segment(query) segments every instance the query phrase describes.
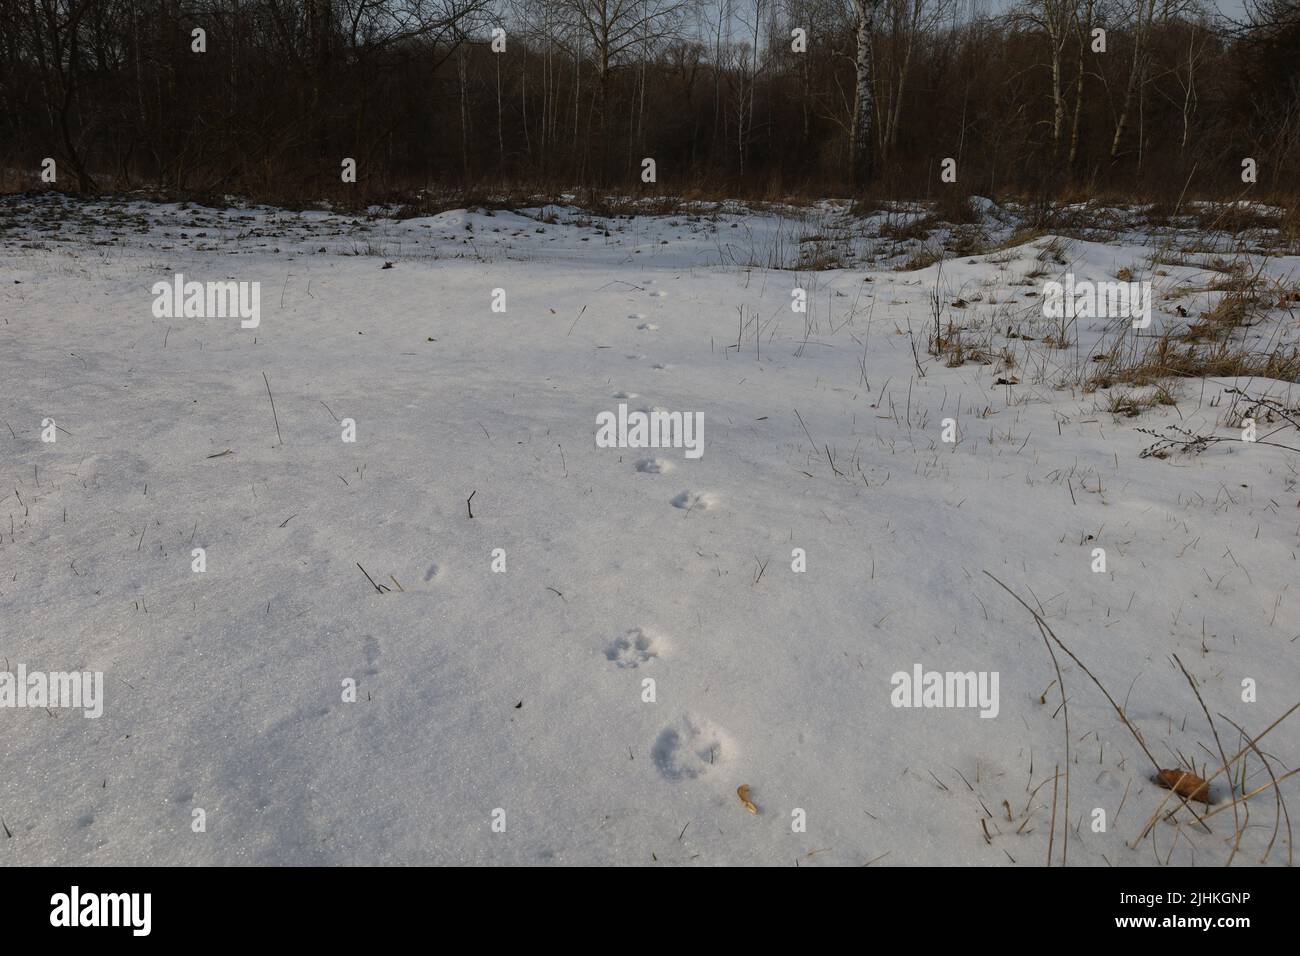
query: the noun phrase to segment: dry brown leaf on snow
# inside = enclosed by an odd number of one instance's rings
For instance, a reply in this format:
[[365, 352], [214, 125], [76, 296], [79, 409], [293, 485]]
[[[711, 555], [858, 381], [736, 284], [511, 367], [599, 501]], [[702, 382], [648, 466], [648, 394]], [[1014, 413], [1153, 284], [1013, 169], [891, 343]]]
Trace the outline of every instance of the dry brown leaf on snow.
[[1165, 769], [1160, 771], [1156, 779], [1157, 784], [1163, 788], [1172, 790], [1187, 799], [1199, 801], [1208, 805], [1212, 804], [1208, 782], [1190, 771]]
[[758, 815], [759, 811], [758, 807], [750, 800], [750, 785], [744, 784], [737, 789], [737, 795], [746, 809], [752, 814]]

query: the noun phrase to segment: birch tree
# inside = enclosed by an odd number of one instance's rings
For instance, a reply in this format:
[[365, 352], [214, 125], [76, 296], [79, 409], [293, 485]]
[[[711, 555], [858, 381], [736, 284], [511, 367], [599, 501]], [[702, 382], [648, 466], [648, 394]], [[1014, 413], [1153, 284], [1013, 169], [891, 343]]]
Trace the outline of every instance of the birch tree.
[[1086, 73], [1085, 60], [1086, 54], [1091, 48], [1091, 38], [1094, 21], [1095, 0], [1085, 0], [1081, 8], [1076, 7], [1074, 18], [1075, 31], [1077, 39], [1078, 57], [1075, 85], [1075, 100], [1071, 126], [1070, 145], [1067, 163], [1072, 169], [1077, 161], [1080, 136], [1081, 120], [1084, 104], [1084, 85]]
[[731, 52], [732, 72], [736, 77], [735, 111], [737, 124], [736, 139], [739, 173], [744, 174], [747, 154], [754, 127], [754, 102], [759, 78], [767, 66], [770, 50], [762, 48], [762, 25], [772, 9], [769, 0], [749, 0], [748, 6], [738, 10], [735, 16], [745, 31], [745, 39]]
[[1059, 150], [1064, 126], [1065, 114], [1065, 99], [1063, 75], [1063, 60], [1066, 43], [1073, 32], [1071, 28], [1076, 15], [1076, 6], [1074, 0], [1028, 0], [1024, 7], [1013, 15], [1014, 20], [1029, 24], [1042, 31], [1048, 45], [1049, 86], [1052, 103], [1051, 140], [1053, 155]]
[[855, 19], [855, 88], [851, 127], [850, 152], [851, 179], [855, 188], [862, 189], [871, 184], [875, 175], [874, 152], [875, 116], [874, 79], [874, 35], [884, 0], [851, 0]]
[[[1158, 10], [1162, 20], [1180, 16], [1196, 5], [1194, 0], [1137, 0], [1133, 0], [1132, 31], [1133, 52], [1122, 104], [1116, 121], [1110, 153], [1112, 160], [1119, 158], [1124, 135], [1129, 125], [1135, 98], [1142, 97], [1151, 72], [1151, 55], [1149, 48]], [[1139, 165], [1143, 137], [1139, 136]]]

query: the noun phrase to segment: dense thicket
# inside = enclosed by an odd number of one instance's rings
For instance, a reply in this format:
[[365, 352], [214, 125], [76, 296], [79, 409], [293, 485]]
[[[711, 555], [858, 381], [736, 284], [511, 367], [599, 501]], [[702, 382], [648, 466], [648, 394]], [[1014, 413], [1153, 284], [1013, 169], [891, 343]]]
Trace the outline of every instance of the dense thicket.
[[[534, 189], [599, 187], [632, 193], [701, 191], [748, 196], [847, 192], [858, 27], [854, 0], [726, 0], [710, 6], [675, 0], [0, 0], [0, 154], [8, 185], [30, 186], [47, 155], [58, 160], [59, 188], [89, 190], [157, 186], [179, 192], [338, 197], [342, 158], [357, 159], [356, 196], [382, 196], [436, 185]], [[1033, 0], [991, 16], [958, 5], [962, 0], [883, 0], [871, 29], [876, 190], [934, 196], [943, 158], [956, 158], [960, 189], [988, 194], [1238, 195], [1243, 158], [1258, 161], [1258, 193], [1293, 194], [1300, 179], [1300, 0], [1260, 0], [1240, 25], [1212, 19], [1188, 0]], [[657, 185], [640, 182], [645, 157], [656, 160]], [[807, 31], [807, 52], [792, 51], [795, 27]], [[195, 27], [206, 32], [206, 52], [193, 52]], [[492, 49], [495, 27], [504, 29], [505, 52]], [[1097, 28], [1105, 31], [1105, 52], [1095, 52]]]

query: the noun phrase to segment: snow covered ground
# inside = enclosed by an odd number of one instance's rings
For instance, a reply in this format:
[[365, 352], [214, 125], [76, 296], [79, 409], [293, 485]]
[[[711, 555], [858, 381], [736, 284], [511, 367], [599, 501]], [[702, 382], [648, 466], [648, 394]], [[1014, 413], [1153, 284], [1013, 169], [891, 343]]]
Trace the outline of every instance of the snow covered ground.
[[[1300, 698], [1300, 453], [1239, 438], [1231, 387], [1297, 407], [1300, 386], [1256, 379], [1178, 380], [1169, 402], [1132, 410], [1110, 390], [1084, 391], [1080, 374], [1127, 322], [1080, 318], [1065, 329], [1042, 314], [1043, 283], [1069, 271], [1077, 280], [1152, 279], [1158, 296], [1150, 336], [1214, 306], [1213, 270], [1195, 257], [1161, 266], [1148, 245], [1038, 239], [905, 272], [908, 248], [869, 246], [872, 229], [827, 209], [812, 223], [774, 212], [604, 219], [563, 208], [405, 218], [44, 200], [6, 201], [0, 243], [0, 657], [4, 670], [103, 672], [102, 717], [56, 708], [0, 708], [0, 864], [510, 864], [1043, 865], [1055, 804], [1054, 861], [1074, 865], [1223, 864], [1237, 839], [1232, 809], [1195, 826], [1186, 810], [1139, 838], [1164, 798], [1149, 759], [1083, 670], [1057, 648], [1068, 706], [1034, 619], [987, 572], [1021, 595], [1118, 701], [1161, 768], [1221, 766], [1220, 749], [1175, 654], [1195, 679], [1228, 756], [1280, 716]], [[702, 414], [704, 451], [597, 447], [597, 416], [620, 407]], [[260, 282], [260, 320], [155, 317], [152, 285], [185, 280]], [[915, 670], [998, 675], [995, 707], [899, 707], [894, 675]], [[1289, 827], [1268, 790], [1253, 799], [1233, 865], [1288, 862]], [[1260, 742], [1278, 776], [1300, 763], [1296, 717]], [[1171, 426], [1225, 439], [1196, 452], [1141, 456]], [[1300, 338], [1291, 310], [1243, 333], [1279, 348]], [[965, 329], [967, 361], [927, 353], [937, 303], [943, 337]], [[799, 272], [802, 255], [821, 243], [858, 266]], [[1295, 280], [1300, 258], [1257, 259], [1281, 287]], [[1260, 438], [1300, 447], [1294, 427], [1261, 420]], [[990, 208], [986, 236], [1007, 240], [1017, 224]], [[1268, 770], [1252, 755], [1245, 789], [1268, 785]]]

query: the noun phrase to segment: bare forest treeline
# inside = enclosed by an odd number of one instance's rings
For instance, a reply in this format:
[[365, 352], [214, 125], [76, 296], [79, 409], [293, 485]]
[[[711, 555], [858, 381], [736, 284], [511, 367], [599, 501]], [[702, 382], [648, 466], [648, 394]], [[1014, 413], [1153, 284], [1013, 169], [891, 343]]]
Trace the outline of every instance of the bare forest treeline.
[[[240, 194], [277, 200], [391, 198], [429, 190], [540, 191], [581, 188], [628, 194], [765, 197], [862, 193], [936, 197], [943, 158], [957, 160], [958, 191], [996, 196], [1295, 196], [1300, 178], [1300, 0], [1252, 1], [1242, 22], [1229, 22], [1188, 0], [1031, 0], [990, 12], [954, 0], [591, 0], [0, 0], [0, 160], [8, 188], [33, 188], [45, 156], [57, 159], [59, 189], [88, 192], [151, 188], [181, 195]], [[357, 160], [357, 184], [339, 182], [344, 157]], [[1258, 163], [1258, 184], [1242, 183], [1242, 160]], [[642, 160], [655, 160], [657, 183], [642, 183]], [[504, 30], [504, 53], [493, 48], [494, 27]], [[203, 29], [206, 52], [195, 52], [194, 29]]]

